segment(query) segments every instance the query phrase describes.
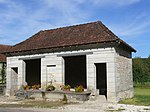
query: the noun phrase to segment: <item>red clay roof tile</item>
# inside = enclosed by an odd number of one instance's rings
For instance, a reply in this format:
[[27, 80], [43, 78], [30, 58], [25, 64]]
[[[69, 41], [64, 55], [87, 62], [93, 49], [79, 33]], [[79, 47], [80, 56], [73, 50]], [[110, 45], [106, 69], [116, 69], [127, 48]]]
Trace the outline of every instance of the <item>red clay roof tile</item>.
[[3, 52], [7, 52], [10, 48], [12, 46], [6, 45], [0, 45], [0, 57], [0, 62], [5, 62], [6, 60], [6, 56], [3, 54], [1, 54]]
[[110, 42], [114, 41], [118, 41], [118, 40], [124, 44], [132, 50], [130, 51], [135, 51], [132, 47], [127, 44], [111, 32], [102, 22], [98, 21], [96, 22], [94, 22], [83, 24], [72, 26], [60, 28], [48, 30], [41, 31], [34, 35], [28, 39], [20, 43], [13, 46], [10, 52], [21, 52], [30, 50], [34, 50], [46, 48], [51, 48], [64, 47], [68, 46], [89, 44], [96, 43]]

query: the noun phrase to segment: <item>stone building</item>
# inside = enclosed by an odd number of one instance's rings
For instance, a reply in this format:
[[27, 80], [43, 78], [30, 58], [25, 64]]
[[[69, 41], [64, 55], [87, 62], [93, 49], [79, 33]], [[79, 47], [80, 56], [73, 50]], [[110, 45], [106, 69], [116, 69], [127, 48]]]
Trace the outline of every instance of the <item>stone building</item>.
[[132, 52], [136, 52], [134, 48], [129, 45], [112, 33], [101, 21], [94, 22], [66, 27], [54, 29], [41, 31], [24, 41], [13, 46], [9, 51], [4, 53], [7, 55], [7, 82], [6, 95], [13, 95], [16, 90], [22, 85], [26, 82], [29, 85], [40, 84], [44, 90], [45, 85], [50, 81], [59, 84], [69, 84], [73, 88], [78, 85], [83, 85], [86, 90], [91, 92], [96, 95], [105, 95], [108, 101], [118, 101], [122, 99], [127, 98], [133, 97], [133, 92], [132, 69]]

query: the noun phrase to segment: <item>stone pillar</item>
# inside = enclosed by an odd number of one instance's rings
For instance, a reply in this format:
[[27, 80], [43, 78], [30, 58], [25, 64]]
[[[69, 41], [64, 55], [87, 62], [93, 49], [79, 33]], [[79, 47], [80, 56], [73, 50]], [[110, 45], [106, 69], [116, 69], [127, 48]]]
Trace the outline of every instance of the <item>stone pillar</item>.
[[25, 66], [26, 66], [24, 61], [22, 60], [21, 59], [19, 64], [18, 71], [18, 89], [23, 85], [26, 83], [25, 78]]
[[6, 96], [10, 96], [11, 92], [10, 89], [11, 91], [11, 69], [12, 68], [8, 67], [6, 69], [6, 94], [5, 92]]

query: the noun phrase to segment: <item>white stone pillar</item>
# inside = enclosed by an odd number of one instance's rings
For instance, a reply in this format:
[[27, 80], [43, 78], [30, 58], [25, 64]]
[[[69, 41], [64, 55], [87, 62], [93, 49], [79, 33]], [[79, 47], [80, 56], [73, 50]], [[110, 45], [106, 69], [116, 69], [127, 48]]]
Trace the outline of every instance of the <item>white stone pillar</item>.
[[22, 60], [20, 60], [18, 70], [18, 89], [23, 85], [25, 84], [25, 62]]
[[6, 94], [5, 92], [6, 96], [10, 96], [11, 92], [11, 69], [12, 68], [8, 67], [6, 69]]

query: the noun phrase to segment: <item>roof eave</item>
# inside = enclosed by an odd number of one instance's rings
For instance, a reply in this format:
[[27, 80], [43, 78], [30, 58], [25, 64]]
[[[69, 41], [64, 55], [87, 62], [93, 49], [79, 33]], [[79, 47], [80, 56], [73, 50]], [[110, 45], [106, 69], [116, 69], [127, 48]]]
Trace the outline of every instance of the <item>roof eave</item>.
[[114, 41], [111, 41], [107, 42], [100, 42], [100, 43], [98, 42], [85, 44], [77, 45], [61, 46], [60, 47], [48, 48], [35, 49], [29, 50], [19, 51], [5, 52], [5, 55], [8, 56], [19, 56], [19, 54], [22, 55], [27, 55], [28, 53], [31, 54], [40, 54], [52, 52], [57, 52], [66, 51], [81, 50], [81, 49], [83, 50], [97, 48], [103, 48], [110, 47], [114, 47], [116, 42]]

